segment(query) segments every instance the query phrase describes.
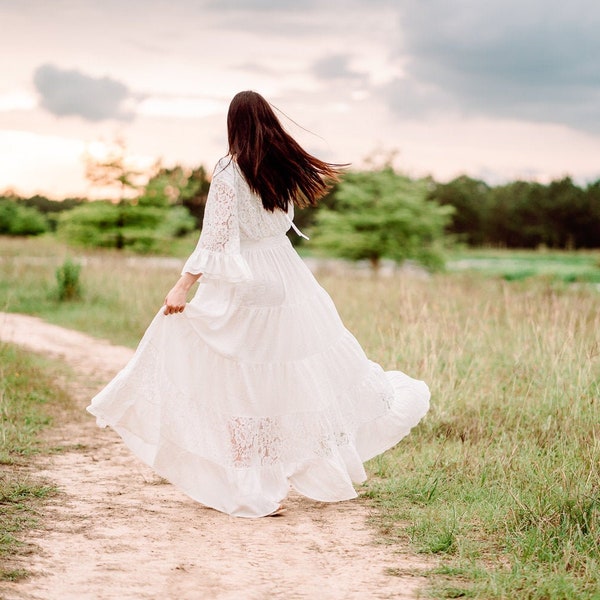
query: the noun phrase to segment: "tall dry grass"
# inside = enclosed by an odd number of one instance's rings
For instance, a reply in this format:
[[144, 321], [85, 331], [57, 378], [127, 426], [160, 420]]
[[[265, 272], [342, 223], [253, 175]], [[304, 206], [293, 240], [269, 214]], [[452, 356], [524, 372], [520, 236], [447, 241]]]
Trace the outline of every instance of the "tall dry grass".
[[370, 464], [375, 477], [364, 490], [382, 509], [380, 524], [387, 537], [409, 539], [417, 550], [436, 555], [440, 560], [435, 586], [441, 597], [469, 596], [483, 598], [599, 598], [600, 577], [600, 296], [594, 288], [554, 287], [543, 281], [515, 283], [456, 275], [436, 277], [429, 281], [407, 280], [371, 281], [325, 280], [349, 326], [356, 333], [371, 356], [389, 368], [399, 368], [430, 383], [432, 391], [432, 413], [405, 442]]

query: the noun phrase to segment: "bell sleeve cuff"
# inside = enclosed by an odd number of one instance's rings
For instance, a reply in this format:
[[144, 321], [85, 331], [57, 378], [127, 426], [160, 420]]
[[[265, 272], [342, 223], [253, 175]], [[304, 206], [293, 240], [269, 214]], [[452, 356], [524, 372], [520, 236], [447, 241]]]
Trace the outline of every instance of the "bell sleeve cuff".
[[252, 273], [250, 268], [246, 261], [241, 254], [232, 254], [221, 252], [216, 252], [201, 248], [195, 250], [185, 263], [181, 273], [202, 274], [204, 278], [217, 279], [234, 283], [248, 281], [252, 279]]

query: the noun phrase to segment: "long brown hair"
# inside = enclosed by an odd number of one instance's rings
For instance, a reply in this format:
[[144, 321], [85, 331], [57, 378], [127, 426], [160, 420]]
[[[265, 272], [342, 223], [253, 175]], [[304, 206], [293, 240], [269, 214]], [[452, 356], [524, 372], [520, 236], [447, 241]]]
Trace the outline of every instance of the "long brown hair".
[[327, 191], [332, 183], [338, 180], [342, 165], [324, 162], [309, 154], [285, 131], [270, 104], [259, 94], [253, 91], [244, 91], [235, 95], [230, 104], [227, 118], [229, 153], [236, 161], [249, 186], [261, 199], [265, 209], [273, 211], [277, 208], [287, 211], [290, 201], [301, 208], [310, 205], [314, 206]]

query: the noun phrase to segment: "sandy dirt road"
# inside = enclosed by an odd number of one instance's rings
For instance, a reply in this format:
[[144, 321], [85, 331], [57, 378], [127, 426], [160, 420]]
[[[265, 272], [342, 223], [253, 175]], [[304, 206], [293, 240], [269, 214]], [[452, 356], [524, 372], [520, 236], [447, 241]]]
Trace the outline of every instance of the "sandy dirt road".
[[33, 553], [18, 560], [35, 575], [18, 583], [0, 583], [0, 597], [4, 600], [184, 600], [357, 599], [416, 598], [425, 581], [421, 574], [429, 565], [399, 548], [376, 543], [375, 532], [368, 523], [371, 509], [361, 500], [335, 504], [317, 503], [293, 494], [286, 500], [287, 512], [281, 516], [253, 520], [233, 518], [199, 505], [159, 478], [129, 453], [113, 430], [98, 428], [84, 409], [92, 395], [102, 387], [128, 360], [133, 351], [28, 316], [0, 313], [0, 339], [64, 361], [73, 372], [65, 383], [81, 409], [80, 413], [56, 424], [48, 435], [51, 445], [65, 447], [62, 452], [36, 459], [36, 474], [53, 482], [62, 491], [45, 507], [40, 526], [27, 539], [37, 547]]

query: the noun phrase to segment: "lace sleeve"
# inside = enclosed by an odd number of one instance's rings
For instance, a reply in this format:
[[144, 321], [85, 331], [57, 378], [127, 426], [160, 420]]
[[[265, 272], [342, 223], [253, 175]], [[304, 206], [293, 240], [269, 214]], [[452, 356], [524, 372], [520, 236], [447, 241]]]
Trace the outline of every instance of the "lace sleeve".
[[236, 195], [233, 187], [221, 178], [215, 177], [211, 185], [207, 200], [201, 235], [195, 251], [188, 259], [183, 267], [182, 274], [187, 272], [195, 274], [202, 273], [204, 277], [226, 280], [232, 282], [246, 281], [252, 278], [250, 268], [240, 253], [240, 238]]

